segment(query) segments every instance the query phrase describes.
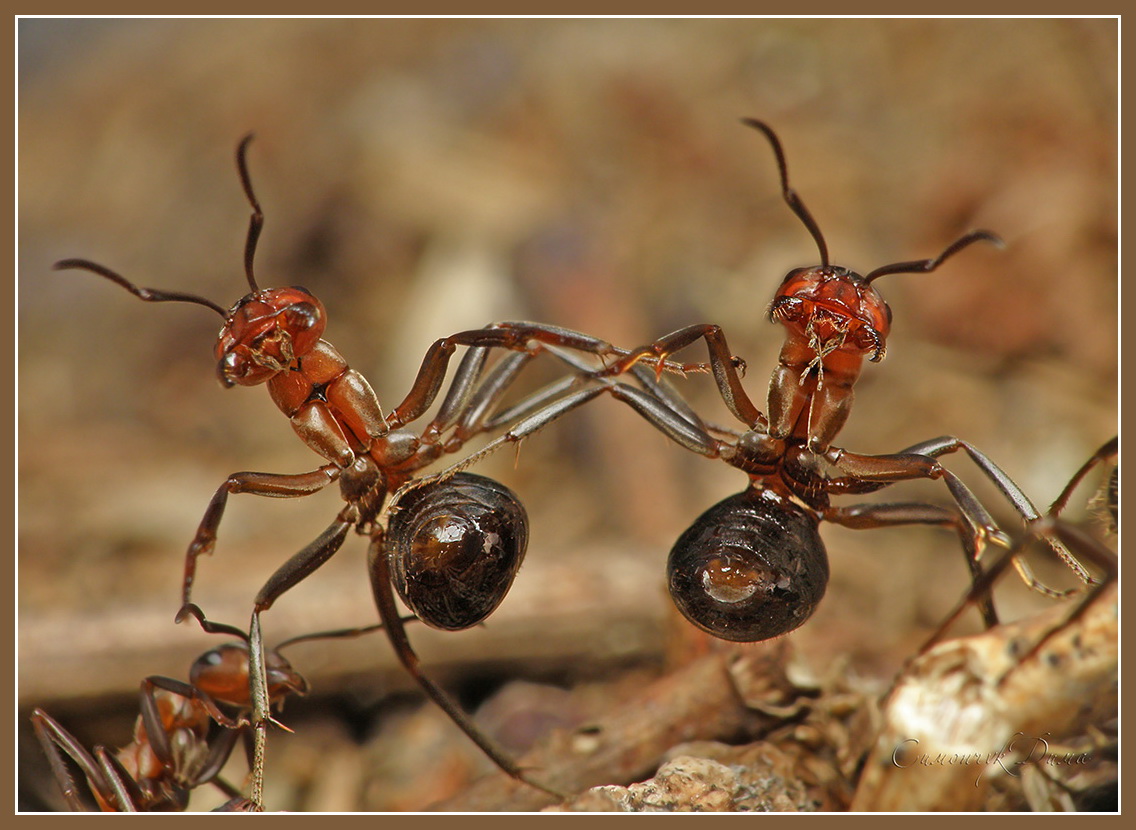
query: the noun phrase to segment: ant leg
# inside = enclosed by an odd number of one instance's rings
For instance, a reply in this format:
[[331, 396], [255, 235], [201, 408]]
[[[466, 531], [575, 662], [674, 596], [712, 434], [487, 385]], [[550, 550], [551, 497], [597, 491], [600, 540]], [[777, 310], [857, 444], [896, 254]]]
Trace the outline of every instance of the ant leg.
[[[1064, 511], [1073, 492], [1080, 483], [1094, 467], [1104, 462], [1115, 458], [1118, 453], [1118, 437], [1113, 437], [1094, 453], [1076, 473], [1062, 492], [1049, 508], [1048, 515], [1055, 517]], [[1117, 499], [1115, 471], [1110, 482], [1109, 502], [1108, 506], [1115, 525], [1117, 521]]]
[[[505, 432], [465, 459], [436, 474], [412, 480], [399, 489], [384, 511], [388, 513], [407, 491], [451, 476], [496, 451], [506, 444], [516, 444], [569, 412], [604, 393], [608, 393], [631, 406], [675, 442], [688, 449], [711, 458], [724, 457], [729, 445], [715, 438], [701, 425], [692, 424], [679, 414], [674, 413], [663, 401], [626, 383], [603, 380], [591, 385], [563, 395], [524, 417]], [[531, 400], [544, 400], [556, 393], [570, 388], [578, 379], [570, 378], [558, 382], [535, 394]]]
[[591, 336], [559, 327], [517, 323], [500, 323], [481, 329], [464, 331], [436, 341], [427, 351], [411, 389], [400, 404], [388, 416], [387, 421], [391, 428], [400, 427], [420, 417], [435, 399], [442, 385], [449, 361], [457, 346], [503, 348], [515, 351], [530, 351], [532, 342], [555, 345], [602, 356], [616, 353], [610, 343]]
[[[470, 437], [525, 416], [578, 383], [578, 378], [570, 377], [549, 385], [502, 411], [495, 411], [496, 407], [523, 367], [536, 356], [537, 352], [512, 352], [501, 359], [485, 376], [478, 387], [468, 398], [463, 409], [450, 419], [454, 426], [454, 433], [446, 443], [446, 452], [456, 451]], [[541, 350], [546, 350], [563, 359], [561, 351], [553, 347], [544, 346]], [[574, 354], [565, 350], [562, 354]]]
[[744, 373], [745, 363], [731, 354], [723, 332], [719, 326], [712, 324], [696, 324], [673, 332], [647, 345], [634, 349], [614, 364], [597, 374], [608, 376], [622, 374], [643, 358], [652, 357], [662, 361], [670, 354], [704, 338], [709, 353], [710, 367], [723, 400], [735, 417], [751, 429], [765, 429], [769, 425], [766, 417], [752, 402], [741, 383], [739, 369]]
[[[658, 399], [674, 415], [686, 421], [696, 428], [706, 429], [707, 426], [688, 403], [668, 381], [649, 369], [642, 363], [635, 363], [629, 370], [644, 391]], [[575, 370], [581, 379], [592, 379], [604, 376], [604, 371], [597, 372], [576, 354], [554, 347], [545, 347], [548, 351]], [[722, 429], [723, 433], [739, 435], [736, 431]]]
[[[978, 562], [980, 550], [978, 541], [969, 524], [958, 510], [922, 503], [856, 504], [843, 507], [830, 507], [821, 511], [822, 519], [851, 529], [870, 529], [912, 524], [923, 524], [954, 528], [959, 536], [972, 584], [976, 584], [983, 574]], [[991, 597], [983, 597], [980, 601], [980, 611], [987, 629], [997, 625], [999, 621]]]
[[250, 800], [239, 794], [237, 794], [224, 804], [211, 811], [213, 812], [256, 812], [255, 806]]
[[244, 725], [243, 721], [232, 719], [225, 714], [210, 697], [189, 683], [162, 676], [152, 676], [142, 680], [140, 694], [140, 709], [151, 745], [154, 746], [160, 760], [167, 761], [173, 757], [169, 749], [158, 706], [154, 696], [154, 690], [159, 689], [170, 692], [195, 701], [200, 704], [215, 722], [227, 729], [236, 729]]
[[[824, 453], [824, 458], [852, 479], [886, 483], [923, 478], [944, 480], [963, 513], [975, 529], [986, 538], [1004, 546], [1008, 546], [1008, 538], [997, 526], [987, 512], [959, 479], [935, 460], [939, 455], [965, 448], [978, 466], [1006, 497], [1026, 523], [1040, 519], [1040, 513], [1021, 489], [986, 456], [958, 439], [947, 437], [917, 444], [895, 455], [863, 455], [833, 447]], [[1024, 582], [1034, 590], [1055, 598], [1067, 597], [1076, 590], [1061, 591], [1048, 587], [1036, 579], [1026, 563], [1016, 559], [1014, 565]], [[1055, 539], [1047, 538], [1050, 545], [1087, 585], [1092, 581], [1087, 572]], [[837, 492], [844, 479], [833, 479], [833, 492]]]
[[233, 626], [208, 620], [201, 608], [194, 603], [190, 603], [183, 607], [177, 622], [182, 622], [187, 616], [193, 616], [206, 633], [221, 633], [241, 639], [247, 643], [248, 636], [247, 632]]
[[[481, 381], [475, 390], [467, 396], [462, 410], [449, 413], [444, 403], [443, 411], [422, 435], [435, 434], [456, 421], [453, 435], [443, 444], [446, 452], [455, 452], [472, 436], [495, 429], [504, 424], [513, 424], [532, 415], [574, 388], [597, 378], [594, 366], [581, 359], [578, 354], [555, 346], [544, 346], [542, 350], [547, 351], [576, 371], [576, 375], [562, 378], [501, 411], [495, 411], [501, 399], [523, 367], [534, 357], [536, 353], [516, 352], [506, 355]], [[704, 427], [702, 422], [676, 392], [644, 366], [636, 363], [630, 370], [643, 386], [696, 428]], [[602, 380], [610, 385], [612, 381]]]
[[[427, 351], [411, 389], [402, 401], [386, 419], [390, 428], [398, 428], [420, 417], [433, 402], [441, 388], [449, 361], [457, 346], [496, 348], [533, 353], [542, 347], [555, 346], [602, 357], [612, 357], [629, 354], [605, 341], [583, 333], [550, 325], [515, 322], [501, 322], [482, 329], [464, 331], [436, 341]], [[662, 370], [682, 373], [705, 370], [704, 364], [685, 365], [667, 361], [664, 356], [644, 354], [635, 359], [648, 359]], [[730, 365], [730, 372], [736, 374], [728, 354], [725, 358]]]
[[601, 379], [583, 388], [567, 392], [581, 380], [575, 376], [556, 381], [508, 410], [511, 415], [518, 415], [521, 419], [506, 431], [469, 456], [436, 473], [412, 479], [401, 486], [383, 508], [378, 520], [381, 525], [408, 492], [447, 479], [464, 470], [508, 444], [516, 444], [571, 411], [604, 393], [608, 393], [631, 406], [671, 439], [690, 450], [711, 458], [726, 457], [732, 448], [729, 444], [713, 437], [705, 426], [688, 421], [680, 412], [673, 411], [667, 403], [652, 395], [625, 383]]
[[[279, 643], [274, 650], [279, 653], [283, 648], [299, 643], [324, 639], [352, 639], [384, 629], [383, 623], [376, 623], [365, 626], [337, 629], [296, 636]], [[400, 618], [403, 623], [421, 622], [416, 615], [405, 615]]]
[[[397, 508], [398, 503], [410, 491], [448, 479], [495, 452], [508, 443], [517, 443], [573, 409], [593, 399], [607, 390], [608, 383], [589, 387], [559, 397], [533, 414], [521, 420], [507, 431], [467, 457], [436, 473], [411, 479], [399, 487], [383, 507], [376, 521], [376, 525], [385, 525], [387, 519]], [[525, 401], [536, 399], [547, 400], [549, 389], [554, 390], [558, 394], [575, 382], [575, 378], [569, 378], [567, 383], [559, 381], [536, 393]]]
[[[1027, 523], [1040, 518], [1040, 513], [1018, 485], [987, 456], [971, 444], [952, 436], [945, 436], [923, 442], [905, 450], [934, 458], [963, 449], [975, 464], [995, 485], [1011, 503]], [[1045, 585], [1036, 578], [1026, 563], [1017, 559], [1015, 567], [1023, 581], [1032, 589], [1048, 596], [1059, 598], [1075, 593], [1076, 589], [1061, 591]], [[1045, 537], [1048, 544], [1084, 584], [1093, 584], [1093, 580], [1080, 563], [1058, 542], [1050, 537]]]
[[466, 713], [438, 686], [421, 670], [420, 661], [410, 642], [395, 604], [387, 550], [381, 537], [377, 536], [369, 545], [368, 564], [372, 589], [378, 611], [389, 640], [400, 662], [425, 692], [476, 745], [502, 770], [513, 778], [559, 798], [565, 795], [530, 779], [510, 758], [477, 727]]
[[188, 614], [187, 607], [191, 604], [191, 593], [196, 571], [196, 562], [198, 557], [212, 552], [229, 494], [234, 493], [248, 493], [270, 497], [286, 498], [307, 496], [319, 491], [338, 478], [341, 471], [336, 465], [330, 464], [308, 473], [292, 475], [248, 472], [233, 473], [218, 489], [211, 500], [186, 554], [183, 579], [182, 608], [176, 617], [179, 622]]
[[143, 794], [135, 781], [117, 758], [103, 747], [99, 746], [94, 750], [102, 771], [118, 804], [120, 812], [138, 812], [138, 805], [142, 804], [144, 800]]
[[198, 772], [195, 779], [192, 783], [192, 787], [196, 787], [202, 784], [211, 783], [231, 798], [243, 798], [243, 794], [229, 783], [218, 777], [222, 769], [232, 754], [237, 742], [244, 730], [244, 726], [236, 729], [225, 729], [210, 747], [209, 753]]
[[[468, 351], [435, 418], [422, 432], [422, 440], [433, 441], [446, 429], [454, 426], [454, 432], [443, 444], [444, 452], [455, 452], [471, 437], [520, 416], [524, 413], [537, 408], [545, 401], [570, 387], [575, 379], [569, 378], [567, 384], [553, 384], [541, 392], [534, 393], [504, 412], [491, 414], [520, 372], [538, 352], [509, 352], [481, 378], [479, 372], [483, 366], [486, 350], [482, 347], [474, 347]], [[475, 364], [478, 374], [472, 372]]]
[[84, 812], [88, 809], [80, 797], [75, 782], [61, 755], [61, 750], [76, 763], [87, 780], [88, 785], [101, 801], [108, 802], [112, 795], [111, 789], [95, 759], [70, 733], [42, 709], [36, 708], [31, 718], [35, 732], [46, 754], [54, 776], [70, 809], [74, 812]]
[[[713, 439], [709, 436], [707, 427], [672, 387], [660, 380], [645, 366], [637, 364], [629, 370], [645, 389], [640, 390], [628, 384], [597, 377], [596, 373], [568, 353], [556, 352], [556, 356], [577, 370], [578, 375], [566, 377], [545, 387], [506, 409], [482, 420], [484, 414], [475, 408], [482, 402], [475, 399], [472, 406], [471, 424], [466, 425], [464, 417], [454, 438], [463, 440], [478, 432], [491, 430], [504, 424], [515, 423], [536, 413], [576, 387], [591, 381], [633, 406], [642, 413], [653, 412], [660, 420], [676, 422], [674, 429], [687, 436], [682, 440], [674, 439], [688, 447], [690, 441], [701, 448], [694, 451], [714, 455], [710, 449]], [[487, 408], [495, 404], [493, 400], [485, 402]], [[586, 393], [579, 393], [586, 399], [591, 397]], [[697, 439], [686, 433], [698, 433]]]
[[264, 811], [263, 794], [263, 784], [266, 752], [267, 726], [272, 719], [269, 697], [267, 689], [267, 674], [264, 655], [264, 647], [258, 610], [254, 610], [251, 616], [249, 638], [249, 673], [250, 697], [253, 703], [251, 718], [252, 751], [249, 759], [250, 797], [253, 811], [260, 812]]
[[[467, 351], [457, 369], [448, 391], [435, 417], [423, 432], [423, 436], [433, 436], [440, 433], [454, 422], [468, 407], [483, 371], [489, 352], [488, 347], [471, 347]], [[505, 386], [512, 382], [520, 368], [531, 358], [530, 354], [523, 352], [512, 352], [505, 358], [520, 358], [519, 365], [508, 377]]]
[[982, 574], [963, 598], [923, 646], [920, 653], [925, 652], [942, 639], [946, 632], [961, 615], [969, 605], [988, 595], [995, 581], [1020, 555], [1028, 544], [1036, 539], [1056, 537], [1066, 546], [1104, 570], [1106, 575], [1083, 597], [1063, 620], [1051, 628], [1018, 660], [1019, 665], [1038, 652], [1052, 636], [1081, 617], [1089, 607], [1117, 578], [1117, 562], [1115, 554], [1083, 531], [1057, 518], [1047, 517], [1030, 523], [1025, 534]]
[[316, 539], [292, 557], [274, 573], [260, 590], [255, 600], [248, 637], [249, 651], [249, 684], [252, 703], [251, 724], [254, 743], [253, 759], [250, 772], [251, 782], [250, 798], [259, 811], [263, 809], [263, 780], [267, 727], [273, 721], [268, 690], [263, 641], [260, 623], [260, 614], [269, 609], [278, 597], [312, 573], [338, 551], [356, 520], [353, 508], [344, 509], [333, 523]]

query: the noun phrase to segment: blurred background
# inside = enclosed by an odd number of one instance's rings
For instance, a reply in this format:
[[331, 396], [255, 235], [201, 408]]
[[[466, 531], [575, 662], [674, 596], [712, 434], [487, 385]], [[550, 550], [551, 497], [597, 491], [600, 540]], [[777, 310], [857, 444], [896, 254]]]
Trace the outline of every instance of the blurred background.
[[[817, 261], [814, 243], [782, 201], [771, 148], [737, 119], [758, 116], [780, 133], [793, 184], [823, 228], [834, 262], [859, 270], [935, 255], [967, 229], [992, 228], [1008, 242], [1005, 251], [975, 245], [931, 275], [895, 275], [878, 283], [895, 315], [886, 360], [866, 367], [841, 446], [877, 454], [950, 433], [984, 448], [1040, 505], [1048, 504], [1084, 459], [1117, 430], [1117, 23], [1105, 20], [23, 20], [19, 21], [19, 688], [22, 730], [32, 705], [44, 706], [85, 742], [126, 743], [143, 676], [185, 677], [191, 660], [218, 641], [191, 625], [175, 626], [184, 551], [215, 488], [234, 470], [303, 472], [317, 465], [262, 390], [222, 391], [213, 374], [216, 315], [193, 305], [146, 305], [91, 274], [50, 270], [60, 257], [89, 257], [143, 285], [199, 293], [226, 307], [246, 291], [241, 259], [249, 213], [232, 159], [239, 138], [255, 130], [248, 161], [267, 218], [256, 265], [261, 285], [305, 285], [329, 310], [327, 336], [391, 407], [401, 399], [433, 339], [503, 318], [548, 321], [631, 347], [693, 322], [718, 322], [749, 367], [745, 386], [761, 407], [782, 334], [763, 315], [784, 272]], [[412, 631], [427, 668], [472, 707], [512, 679], [569, 687], [630, 669], [651, 674], [689, 648], [691, 635], [664, 592], [664, 558], [675, 538], [707, 507], [745, 485], [742, 473], [683, 451], [616, 402], [604, 398], [479, 466], [518, 492], [533, 520], [528, 557], [511, 594], [485, 628], [459, 634]], [[268, 796], [283, 809], [421, 809], [482, 770], [476, 751], [422, 791], [368, 765], [366, 747], [380, 735], [401, 735], [439, 766], [434, 727], [411, 727], [417, 697], [384, 643], [376, 639], [297, 647], [288, 654], [316, 689], [284, 718], [298, 733], [271, 743]], [[825, 526], [833, 579], [815, 618], [790, 638], [798, 660], [818, 675], [834, 666], [885, 684], [965, 590], [966, 572], [953, 534], [923, 527], [854, 532]], [[214, 557], [200, 561], [196, 597], [211, 617], [244, 627], [256, 591], [272, 571], [330, 523], [341, 502], [334, 489], [299, 501], [231, 498]], [[264, 615], [269, 643], [303, 632], [374, 622], [361, 539], [350, 538], [337, 556]], [[33, 737], [21, 739], [22, 808], [56, 809], [60, 798]], [[708, 419], [731, 419], [706, 376], [677, 381]], [[947, 459], [1010, 529], [1015, 518], [964, 457]], [[999, 607], [1010, 618], [1045, 603], [1006, 579]], [[900, 484], [884, 497], [947, 502], [943, 485]], [[1042, 556], [1037, 567], [1054, 583], [1069, 584]], [[541, 725], [571, 717], [543, 709]]]

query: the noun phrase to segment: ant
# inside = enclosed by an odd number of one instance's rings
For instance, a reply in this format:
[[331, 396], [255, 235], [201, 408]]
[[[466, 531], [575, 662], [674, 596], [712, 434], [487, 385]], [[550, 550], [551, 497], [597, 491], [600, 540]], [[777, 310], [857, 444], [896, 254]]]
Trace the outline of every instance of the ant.
[[[229, 797], [221, 811], [245, 811], [252, 803], [219, 775], [249, 723], [242, 715], [250, 709], [248, 634], [234, 627], [207, 621], [198, 607], [191, 605], [186, 612], [196, 617], [207, 632], [237, 636], [239, 641], [212, 648], [195, 660], [190, 669], [188, 683], [161, 676], [146, 677], [140, 687], [140, 713], [135, 724], [132, 741], [113, 753], [100, 745], [89, 753], [67, 730], [39, 707], [33, 711], [32, 722], [67, 804], [74, 812], [86, 809], [63, 757], [69, 757], [83, 774], [100, 810], [111, 812], [185, 811], [192, 789], [211, 783]], [[265, 660], [269, 702], [275, 706], [290, 694], [305, 695], [309, 689], [307, 682], [279, 652], [282, 647], [323, 634], [294, 638], [267, 652]], [[237, 710], [237, 717], [226, 715], [221, 706]]]
[[[55, 269], [81, 269], [106, 278], [145, 302], [189, 302], [214, 310], [224, 321], [216, 345], [217, 375], [223, 387], [266, 385], [274, 403], [289, 419], [299, 438], [326, 461], [313, 471], [297, 474], [242, 472], [231, 474], [213, 496], [186, 552], [179, 623], [189, 614], [198, 556], [212, 552], [229, 494], [246, 493], [281, 498], [309, 496], [338, 480], [345, 506], [326, 530], [272, 574], [256, 596], [249, 633], [255, 750], [252, 801], [260, 806], [264, 744], [270, 709], [259, 617], [285, 592], [307, 577], [339, 550], [351, 528], [370, 537], [368, 574], [382, 625], [401, 663], [425, 691], [496, 764], [513, 777], [537, 787], [498, 749], [421, 669], [397, 611], [392, 586], [418, 619], [441, 630], [463, 630], [479, 623], [502, 602], [520, 566], [527, 544], [527, 518], [522, 504], [508, 488], [488, 478], [463, 472], [433, 478], [388, 517], [382, 510], [388, 495], [413, 481], [417, 472], [443, 455], [459, 451], [469, 438], [511, 422], [510, 440], [521, 440], [597, 394], [592, 388], [559, 397], [577, 378], [555, 383], [499, 412], [497, 407], [524, 365], [541, 351], [562, 349], [610, 359], [629, 354], [593, 336], [553, 326], [523, 322], [505, 322], [440, 338], [428, 350], [409, 392], [394, 410], [385, 416], [369, 383], [322, 337], [326, 324], [326, 309], [312, 293], [301, 287], [260, 289], [252, 267], [265, 216], [253, 191], [246, 158], [251, 133], [238, 144], [236, 159], [241, 184], [252, 210], [244, 248], [244, 270], [251, 291], [229, 309], [194, 294], [139, 287], [105, 266], [83, 259], [63, 259]], [[429, 409], [441, 391], [450, 359], [458, 346], [468, 347], [434, 418], [420, 430], [405, 428]], [[677, 364], [640, 355], [661, 371], [707, 371], [705, 364]], [[508, 352], [490, 370], [485, 369], [490, 349]]]
[[[769, 383], [768, 417], [753, 404], [740, 381], [745, 364], [732, 356], [721, 328], [710, 323], [687, 326], [637, 349], [591, 375], [596, 383], [638, 411], [650, 423], [686, 449], [737, 467], [749, 476], [748, 489], [709, 508], [678, 539], [668, 557], [668, 588], [679, 610], [698, 628], [721, 639], [742, 642], [762, 641], [794, 630], [808, 619], [825, 593], [829, 574], [827, 555], [818, 531], [822, 520], [858, 530], [920, 523], [952, 528], [958, 533], [973, 582], [980, 577], [979, 559], [988, 541], [1008, 549], [1010, 540], [964, 483], [935, 459], [963, 449], [1028, 524], [1042, 518], [1029, 498], [989, 457], [965, 441], [947, 436], [918, 443], [894, 454], [863, 455], [832, 445], [852, 409], [853, 389], [865, 359], [876, 363], [884, 358], [892, 311], [872, 283], [889, 274], [934, 272], [948, 259], [976, 242], [1003, 245], [997, 235], [981, 229], [963, 235], [934, 258], [893, 263], [862, 275], [831, 263], [820, 228], [789, 183], [784, 153], [776, 133], [762, 121], [743, 119], [744, 124], [762, 133], [772, 146], [780, 174], [782, 198], [811, 234], [820, 254], [821, 265], [794, 269], [785, 276], [767, 312], [770, 320], [784, 325], [787, 336]], [[701, 339], [707, 343], [710, 369], [724, 403], [745, 428], [741, 431], [708, 425], [672, 389], [661, 383], [633, 385], [614, 379], [645, 359], [658, 362]], [[900, 480], [944, 479], [955, 501], [952, 507], [913, 502], [832, 506], [830, 496], [873, 492]], [[1066, 595], [1040, 583], [1018, 556], [1010, 559], [1029, 586], [1052, 596]], [[1094, 581], [1055, 537], [1046, 539], [1086, 584]], [[980, 601], [987, 627], [998, 624], [992, 601]]]

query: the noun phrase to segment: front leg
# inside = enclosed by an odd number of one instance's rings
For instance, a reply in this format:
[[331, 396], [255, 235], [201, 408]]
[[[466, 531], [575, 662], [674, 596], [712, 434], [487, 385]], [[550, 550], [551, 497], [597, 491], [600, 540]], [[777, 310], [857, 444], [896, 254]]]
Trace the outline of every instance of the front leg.
[[[482, 329], [464, 331], [436, 341], [427, 351], [411, 389], [402, 401], [387, 418], [387, 423], [393, 430], [417, 419], [430, 407], [441, 389], [451, 356], [459, 345], [476, 349], [499, 348], [520, 352], [534, 352], [533, 343], [562, 347], [603, 357], [618, 354], [610, 343], [579, 332], [543, 324], [506, 322], [492, 325]], [[483, 354], [479, 353], [462, 367], [456, 388], [461, 390], [443, 408], [447, 413], [460, 410], [464, 406], [470, 389], [483, 364]]]
[[262, 496], [281, 498], [300, 497], [310, 495], [321, 490], [339, 477], [341, 469], [333, 464], [329, 464], [308, 473], [288, 475], [252, 472], [241, 472], [232, 474], [215, 493], [187, 550], [184, 567], [182, 598], [182, 608], [179, 612], [177, 621], [184, 619], [192, 602], [191, 597], [198, 556], [212, 552], [216, 541], [218, 528], [224, 513], [230, 493], [250, 493]]
[[766, 417], [752, 402], [741, 383], [741, 374], [744, 370], [745, 363], [731, 354], [723, 332], [719, 326], [712, 324], [695, 324], [673, 332], [654, 342], [632, 350], [609, 368], [596, 374], [603, 376], [612, 376], [621, 374], [646, 357], [665, 362], [667, 356], [701, 339], [705, 340], [708, 350], [710, 368], [723, 401], [738, 420], [745, 424], [749, 429], [765, 431], [768, 423]]

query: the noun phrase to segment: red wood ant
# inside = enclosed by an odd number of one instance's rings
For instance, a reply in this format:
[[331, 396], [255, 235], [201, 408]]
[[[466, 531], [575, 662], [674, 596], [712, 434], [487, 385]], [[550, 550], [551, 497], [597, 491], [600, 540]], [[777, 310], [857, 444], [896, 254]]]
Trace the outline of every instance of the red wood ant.
[[[719, 638], [743, 642], [764, 640], [798, 628], [811, 615], [824, 594], [829, 574], [827, 555], [817, 529], [823, 520], [852, 528], [877, 528], [908, 524], [936, 525], [956, 529], [973, 579], [980, 577], [979, 557], [988, 541], [1009, 548], [1010, 540], [966, 485], [935, 459], [963, 449], [1028, 523], [1041, 516], [1021, 489], [983, 453], [965, 441], [949, 436], [922, 442], [892, 455], [863, 455], [832, 445], [850, 412], [854, 385], [866, 356], [873, 363], [883, 359], [892, 313], [872, 283], [886, 274], [932, 272], [957, 253], [977, 242], [1002, 243], [991, 231], [979, 230], [965, 234], [932, 259], [892, 263], [862, 275], [830, 263], [826, 244], [818, 226], [790, 184], [780, 140], [764, 122], [744, 118], [743, 123], [761, 132], [770, 142], [778, 164], [783, 199], [809, 231], [819, 250], [821, 265], [794, 269], [786, 275], [767, 312], [771, 320], [785, 326], [786, 338], [769, 384], [768, 417], [753, 404], [740, 381], [741, 364], [731, 353], [719, 325], [690, 325], [631, 352], [593, 376], [677, 443], [706, 457], [720, 459], [749, 475], [749, 488], [707, 509], [677, 541], [668, 559], [669, 589], [680, 610], [694, 625]], [[742, 432], [709, 426], [664, 384], [630, 384], [613, 380], [643, 359], [661, 360], [700, 339], [705, 340], [716, 385], [728, 409], [746, 427]], [[913, 502], [832, 506], [830, 496], [873, 492], [900, 480], [944, 479], [956, 503], [950, 507]], [[1055, 537], [1047, 540], [1086, 583], [1092, 579]], [[1032, 588], [1056, 596], [1063, 594], [1039, 583], [1017, 556], [1012, 558], [1021, 575]], [[993, 603], [983, 598], [982, 611], [988, 626], [998, 622]]]
[[[512, 422], [510, 440], [520, 440], [597, 394], [590, 388], [560, 397], [576, 379], [569, 377], [499, 412], [496, 408], [527, 361], [544, 349], [563, 349], [614, 358], [628, 353], [589, 335], [548, 325], [507, 322], [438, 339], [427, 351], [410, 391], [392, 412], [385, 416], [368, 382], [323, 337], [327, 313], [315, 295], [300, 287], [260, 289], [253, 274], [253, 261], [264, 218], [246, 166], [250, 134], [240, 142], [236, 156], [239, 177], [252, 210], [244, 251], [244, 269], [251, 292], [228, 310], [198, 295], [139, 287], [102, 265], [83, 259], [62, 259], [55, 268], [87, 270], [112, 281], [146, 302], [189, 302], [210, 308], [225, 320], [215, 348], [218, 378], [224, 387], [266, 385], [275, 404], [289, 418], [299, 438], [327, 462], [311, 472], [290, 475], [256, 472], [235, 472], [217, 489], [186, 552], [180, 620], [187, 616], [198, 556], [212, 552], [229, 494], [248, 493], [273, 497], [305, 497], [338, 480], [346, 504], [330, 527], [273, 573], [256, 596], [249, 632], [253, 694], [252, 723], [256, 738], [252, 799], [259, 806], [265, 730], [270, 718], [259, 616], [285, 592], [319, 568], [340, 548], [350, 528], [370, 536], [369, 573], [378, 612], [399, 660], [432, 699], [507, 773], [534, 785], [421, 670], [398, 613], [391, 584], [418, 619], [435, 628], [458, 631], [479, 623], [503, 600], [521, 563], [527, 543], [527, 520], [523, 506], [507, 488], [487, 478], [464, 472], [434, 478], [391, 514], [388, 528], [378, 519], [388, 495], [413, 480], [417, 472], [444, 454], [457, 452], [470, 437]], [[440, 393], [449, 361], [457, 346], [469, 346], [433, 419], [418, 432], [403, 427], [424, 414]], [[679, 365], [641, 355], [660, 370], [705, 371], [703, 364]], [[493, 347], [509, 352], [488, 371], [484, 366]]]
[[[87, 809], [63, 757], [68, 756], [80, 769], [100, 811], [117, 812], [185, 811], [192, 789], [211, 783], [230, 798], [219, 810], [234, 811], [249, 809], [251, 802], [218, 775], [249, 723], [244, 716], [250, 709], [248, 634], [236, 628], [206, 620], [198, 607], [190, 605], [186, 613], [196, 616], [207, 632], [237, 636], [239, 641], [218, 646], [204, 653], [191, 666], [188, 683], [161, 676], [150, 676], [140, 683], [140, 714], [135, 723], [132, 741], [113, 753], [100, 745], [89, 753], [73, 736], [48, 714], [37, 707], [32, 716], [33, 725], [69, 807], [75, 812]], [[265, 654], [269, 704], [279, 704], [288, 694], [306, 695], [308, 683], [281, 654], [280, 648], [311, 636], [290, 640]], [[235, 717], [226, 714], [222, 707], [237, 711]]]

